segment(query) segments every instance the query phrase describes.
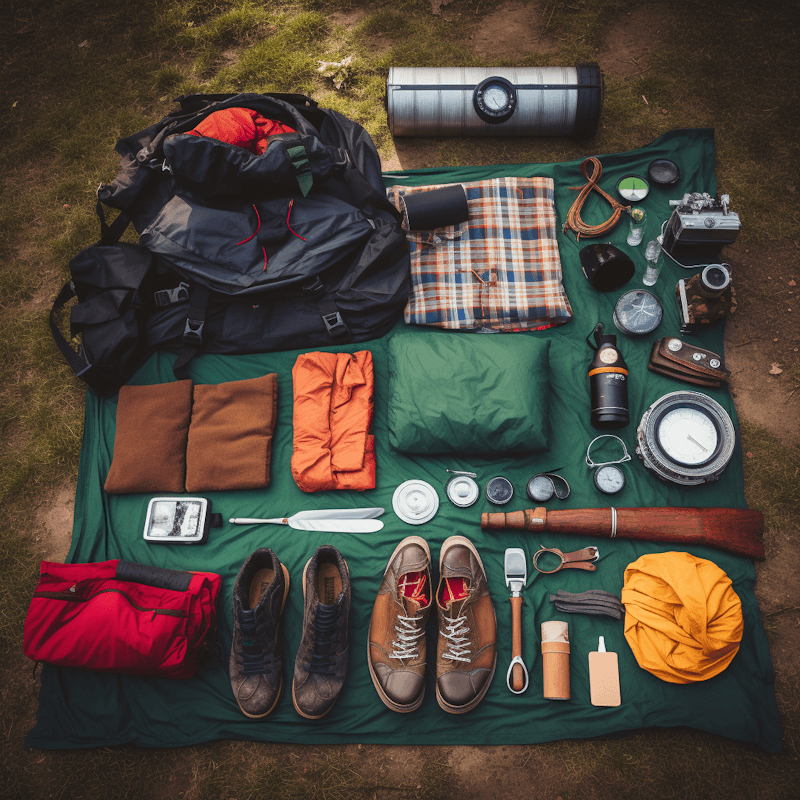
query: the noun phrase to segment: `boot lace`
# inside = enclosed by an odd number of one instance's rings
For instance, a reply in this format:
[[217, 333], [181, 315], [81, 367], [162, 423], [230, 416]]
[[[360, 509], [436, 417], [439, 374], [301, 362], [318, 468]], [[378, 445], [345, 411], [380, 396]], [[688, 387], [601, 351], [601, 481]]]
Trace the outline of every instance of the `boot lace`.
[[259, 632], [255, 617], [255, 612], [244, 610], [240, 614], [239, 620], [242, 640], [241, 665], [240, 675], [255, 675], [269, 673], [274, 653], [269, 649], [264, 649], [259, 641]]
[[329, 668], [335, 658], [330, 652], [336, 640], [338, 615], [338, 607], [334, 605], [329, 605], [318, 603], [314, 617], [314, 624], [315, 638], [313, 651], [309, 662], [303, 665], [307, 672], [325, 673], [329, 672]]
[[470, 630], [465, 624], [467, 619], [466, 615], [450, 618], [444, 623], [447, 629], [443, 634], [449, 645], [449, 651], [443, 652], [443, 657], [453, 660], [467, 662], [471, 661], [470, 654], [469, 639], [466, 635]]
[[418, 641], [424, 634], [424, 629], [420, 624], [423, 615], [419, 614], [413, 617], [401, 616], [397, 617], [399, 624], [394, 626], [398, 636], [392, 643], [394, 649], [390, 654], [390, 658], [397, 659], [406, 659], [415, 658], [419, 655], [418, 648]]

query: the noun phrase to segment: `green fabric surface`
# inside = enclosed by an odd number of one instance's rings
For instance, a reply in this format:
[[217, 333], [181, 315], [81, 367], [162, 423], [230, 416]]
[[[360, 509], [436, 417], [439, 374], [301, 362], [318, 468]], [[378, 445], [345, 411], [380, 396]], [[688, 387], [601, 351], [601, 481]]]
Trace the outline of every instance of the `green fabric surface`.
[[490, 335], [465, 335], [461, 332], [446, 332], [434, 337], [426, 332], [401, 332], [392, 337], [389, 344], [389, 403], [388, 416], [389, 442], [394, 449], [407, 454], [455, 454], [492, 456], [507, 453], [520, 454], [547, 450], [550, 395], [549, 376], [549, 340], [540, 338]]
[[[625, 288], [601, 296], [582, 277], [578, 256], [582, 244], [572, 234], [559, 236], [566, 290], [576, 315], [572, 322], [552, 330], [505, 336], [528, 336], [551, 341], [550, 452], [501, 458], [406, 456], [391, 450], [387, 431], [388, 341], [407, 327], [401, 322], [381, 341], [329, 349], [350, 352], [368, 347], [374, 355], [377, 486], [372, 491], [305, 494], [294, 484], [289, 467], [292, 445], [291, 369], [299, 351], [236, 357], [202, 356], [189, 369], [194, 383], [217, 383], [277, 372], [279, 400], [270, 485], [267, 489], [207, 494], [222, 516], [274, 517], [312, 508], [385, 506], [383, 531], [367, 535], [304, 533], [277, 526], [223, 526], [202, 546], [147, 545], [141, 536], [149, 495], [109, 496], [101, 490], [112, 458], [116, 402], [88, 395], [70, 562], [120, 558], [177, 569], [216, 571], [224, 578], [218, 625], [223, 649], [231, 646], [231, 588], [242, 562], [256, 547], [271, 546], [288, 569], [292, 584], [284, 615], [285, 689], [276, 711], [262, 721], [245, 719], [233, 699], [225, 664], [185, 681], [99, 674], [44, 666], [37, 725], [27, 738], [28, 747], [75, 748], [131, 743], [148, 746], [184, 745], [225, 738], [308, 743], [515, 744], [588, 737], [655, 726], [688, 726], [756, 744], [773, 753], [783, 746], [771, 659], [754, 592], [755, 572], [751, 562], [713, 549], [543, 533], [481, 532], [480, 512], [497, 510], [482, 498], [470, 509], [457, 509], [445, 499], [446, 468], [475, 471], [481, 486], [496, 475], [508, 476], [517, 490], [506, 512], [533, 507], [523, 489], [534, 473], [559, 467], [573, 489], [568, 501], [549, 500], [548, 509], [647, 506], [745, 506], [740, 446], [718, 482], [688, 489], [665, 483], [648, 474], [637, 459], [623, 466], [628, 484], [612, 501], [595, 490], [584, 458], [588, 442], [600, 432], [590, 428], [587, 368], [592, 357], [584, 339], [599, 320], [613, 333], [613, 304], [623, 291], [642, 284], [644, 244], [633, 251], [638, 273]], [[403, 536], [423, 535], [431, 546], [436, 581], [441, 542], [455, 533], [469, 537], [477, 547], [485, 566], [497, 616], [499, 637], [497, 672], [485, 700], [465, 717], [444, 713], [436, 703], [430, 664], [426, 697], [420, 709], [409, 715], [393, 713], [378, 700], [366, 665], [367, 633], [373, 603], [389, 556]], [[644, 553], [683, 549], [716, 562], [728, 575], [743, 604], [743, 645], [728, 669], [705, 683], [670, 685], [639, 668], [623, 637], [622, 622], [603, 617], [562, 614], [548, 601], [550, 592], [601, 589], [620, 595], [625, 567]], [[333, 543], [347, 559], [352, 576], [351, 661], [344, 691], [330, 714], [319, 721], [304, 720], [294, 711], [289, 687], [301, 630], [303, 566], [319, 544]], [[648, 210], [646, 244], [669, 214], [668, 200], [690, 190], [716, 192], [713, 133], [709, 130], [674, 131], [633, 152], [603, 156], [602, 186], [610, 192], [622, 174], [645, 171], [653, 157], [670, 157], [681, 166], [680, 184], [668, 191], [655, 188], [642, 204]], [[656, 332], [637, 341], [620, 336], [619, 345], [631, 370], [630, 424], [618, 432], [633, 453], [636, 427], [647, 406], [663, 395], [689, 386], [649, 372], [645, 367], [653, 339], [679, 330], [674, 288], [682, 270], [668, 263], [654, 289], [664, 304], [664, 321]], [[404, 175], [403, 183], [441, 183], [503, 175], [545, 175], [556, 179], [556, 212], [561, 225], [575, 194], [570, 188], [584, 183], [577, 162], [427, 170]], [[503, 576], [503, 550], [519, 546], [527, 553], [529, 578], [523, 597], [523, 655], [532, 679], [527, 693], [516, 697], [505, 687], [511, 647], [509, 594]], [[557, 702], [543, 700], [539, 624], [555, 618], [569, 621], [572, 700]], [[588, 658], [603, 635], [608, 649], [619, 654], [622, 706], [598, 709], [589, 703]], [[423, 526], [409, 526], [395, 516], [390, 505], [395, 487], [413, 477], [431, 482], [442, 501], [437, 515]], [[536, 574], [529, 561], [540, 545], [568, 551], [591, 545], [600, 547], [596, 573], [570, 569], [553, 575]], [[133, 378], [133, 384], [173, 381], [170, 354], [156, 354]], [[589, 223], [608, 217], [606, 202], [593, 196], [583, 215]], [[715, 327], [697, 343], [721, 353], [722, 327]], [[708, 391], [737, 419], [729, 393], [722, 389]], [[623, 225], [604, 238], [624, 247]], [[428, 648], [435, 654], [435, 618], [428, 627]], [[422, 335], [433, 338], [452, 334], [427, 329]]]

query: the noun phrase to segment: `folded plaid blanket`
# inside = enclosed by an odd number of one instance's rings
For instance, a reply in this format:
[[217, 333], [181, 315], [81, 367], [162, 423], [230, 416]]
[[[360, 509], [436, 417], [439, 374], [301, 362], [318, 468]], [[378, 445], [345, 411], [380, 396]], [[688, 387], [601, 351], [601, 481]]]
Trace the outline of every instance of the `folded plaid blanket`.
[[[508, 177], [464, 183], [469, 211], [468, 222], [435, 231], [407, 231], [411, 260], [412, 291], [405, 312], [405, 323], [438, 326], [451, 329], [536, 330], [562, 324], [572, 319], [572, 311], [562, 283], [561, 265], [557, 243], [553, 180], [548, 178], [518, 178]], [[441, 186], [409, 187], [394, 185], [387, 194], [399, 209], [404, 194], [435, 189]]]

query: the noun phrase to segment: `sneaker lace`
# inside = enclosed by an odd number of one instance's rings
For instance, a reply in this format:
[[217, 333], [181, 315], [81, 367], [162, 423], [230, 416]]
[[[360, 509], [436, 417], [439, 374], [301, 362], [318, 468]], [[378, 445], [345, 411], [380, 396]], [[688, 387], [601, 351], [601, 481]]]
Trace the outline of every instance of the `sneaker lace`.
[[313, 651], [309, 662], [303, 665], [307, 672], [325, 673], [329, 671], [329, 667], [336, 658], [330, 652], [336, 640], [338, 616], [338, 606], [318, 603], [314, 617], [314, 624], [315, 638]]
[[269, 671], [273, 658], [272, 649], [263, 649], [259, 642], [258, 627], [255, 617], [255, 613], [251, 610], [241, 610], [239, 619], [242, 641], [241, 664], [240, 675], [252, 675], [263, 674]]
[[463, 634], [468, 634], [470, 629], [465, 625], [467, 619], [466, 615], [450, 618], [445, 624], [447, 630], [442, 634], [448, 641], [450, 650], [443, 653], [443, 657], [453, 660], [468, 662], [471, 660], [470, 655], [469, 638]]
[[399, 624], [394, 626], [398, 636], [392, 643], [394, 649], [390, 654], [390, 658], [397, 659], [404, 659], [415, 658], [419, 655], [418, 648], [418, 641], [424, 634], [424, 629], [420, 624], [423, 615], [419, 614], [411, 617], [401, 615], [397, 617]]

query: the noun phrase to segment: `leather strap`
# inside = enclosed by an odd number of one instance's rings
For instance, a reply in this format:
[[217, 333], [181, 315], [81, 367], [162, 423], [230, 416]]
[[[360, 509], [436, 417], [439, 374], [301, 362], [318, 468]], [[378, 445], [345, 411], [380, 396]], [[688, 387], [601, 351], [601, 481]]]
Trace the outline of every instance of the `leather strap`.
[[602, 590], [590, 590], [580, 593], [570, 593], [559, 589], [556, 594], [551, 594], [550, 599], [559, 611], [570, 613], [580, 613], [594, 615], [605, 615], [617, 619], [621, 619], [624, 611], [620, 598], [613, 594]]
[[698, 385], [716, 388], [730, 376], [730, 371], [726, 369], [721, 356], [711, 351], [674, 337], [656, 340], [652, 348], [648, 365], [649, 370]]
[[[597, 547], [592, 546], [568, 553], [565, 553], [557, 548], [546, 548], [542, 546], [533, 556], [533, 567], [542, 574], [552, 574], [562, 569], [571, 568], [576, 568], [591, 571], [595, 571], [596, 567], [594, 563], [590, 563], [598, 560], [599, 556], [599, 551]], [[543, 570], [538, 565], [538, 558], [545, 552], [553, 553], [561, 559], [561, 563], [555, 569], [549, 570]]]

